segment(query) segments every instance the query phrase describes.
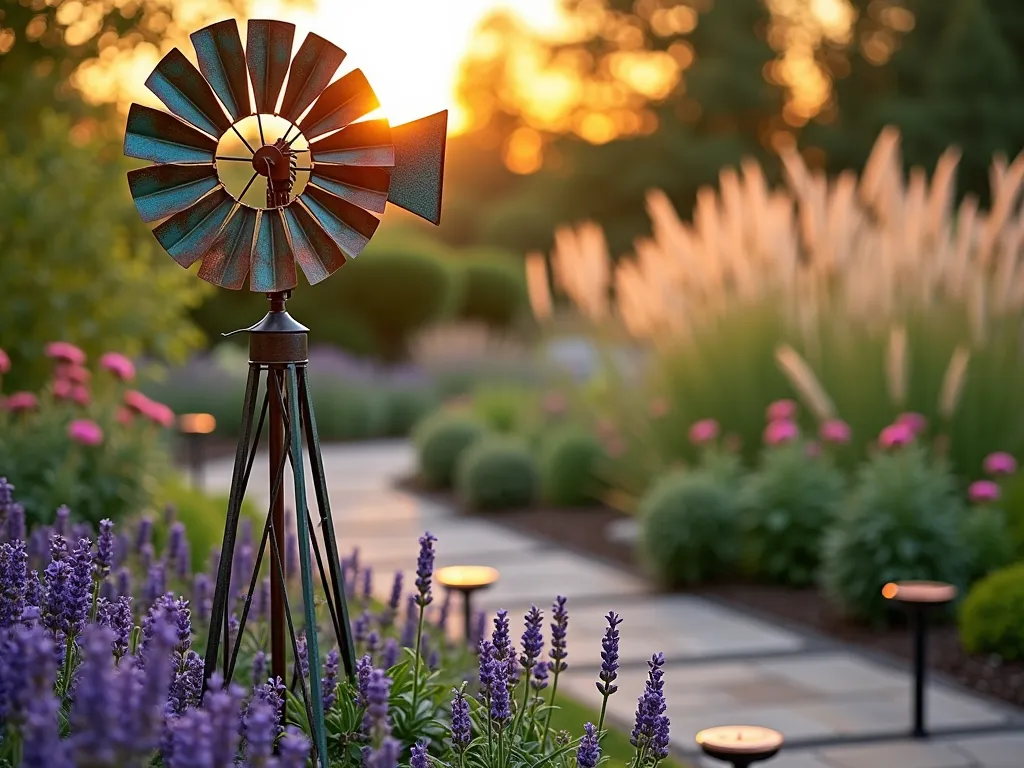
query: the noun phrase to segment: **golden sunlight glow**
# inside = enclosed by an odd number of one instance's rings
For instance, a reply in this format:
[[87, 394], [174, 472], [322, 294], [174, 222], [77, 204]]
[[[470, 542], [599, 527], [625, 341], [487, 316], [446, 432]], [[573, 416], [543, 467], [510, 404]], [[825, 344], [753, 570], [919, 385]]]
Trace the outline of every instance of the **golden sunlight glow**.
[[467, 565], [465, 566], [449, 566], [437, 570], [434, 575], [435, 579], [443, 586], [453, 589], [467, 591], [490, 586], [499, 580], [499, 572], [492, 567]]

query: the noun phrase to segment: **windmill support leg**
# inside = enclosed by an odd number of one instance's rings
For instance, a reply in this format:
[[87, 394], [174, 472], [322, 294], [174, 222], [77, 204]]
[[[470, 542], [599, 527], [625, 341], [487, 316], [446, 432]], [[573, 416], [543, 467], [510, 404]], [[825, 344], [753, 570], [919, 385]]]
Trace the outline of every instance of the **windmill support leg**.
[[[298, 685], [313, 740], [315, 762], [323, 768], [327, 767], [326, 728], [320, 677], [321, 662], [315, 587], [318, 580], [326, 598], [330, 626], [349, 677], [355, 672], [354, 646], [329, 503], [325, 475], [307, 374], [306, 329], [291, 319], [284, 309], [285, 294], [271, 294], [271, 311], [262, 322], [250, 329], [250, 367], [246, 390], [241, 435], [237, 449], [206, 652], [204, 688], [221, 660], [225, 684], [232, 679], [265, 554], [269, 556], [271, 585], [270, 627], [272, 675], [286, 681], [290, 647], [292, 665], [298, 659], [298, 636], [305, 634], [310, 679], [299, 676]], [[248, 589], [237, 622], [237, 632], [232, 639], [229, 630], [236, 602], [231, 580], [240, 511], [262, 430], [269, 415], [269, 460], [271, 495], [253, 574], [245, 574]], [[284, 519], [284, 484], [286, 478], [293, 485], [298, 539], [298, 564], [302, 602], [301, 610], [289, 597], [285, 557], [287, 541]], [[308, 456], [319, 517], [311, 516], [306, 493], [305, 462]], [[257, 396], [263, 372], [267, 371], [266, 390], [258, 425], [254, 425]], [[297, 622], [299, 610], [302, 614], [302, 625]]]

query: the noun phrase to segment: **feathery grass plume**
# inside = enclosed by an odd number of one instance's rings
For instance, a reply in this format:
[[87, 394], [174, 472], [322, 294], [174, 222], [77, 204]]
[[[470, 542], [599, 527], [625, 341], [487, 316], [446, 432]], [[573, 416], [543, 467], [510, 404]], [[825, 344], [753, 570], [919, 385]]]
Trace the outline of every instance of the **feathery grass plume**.
[[899, 325], [892, 328], [889, 337], [886, 356], [886, 379], [889, 396], [893, 404], [900, 408], [905, 407], [907, 395], [909, 374], [909, 363], [907, 334], [904, 326]]
[[819, 421], [823, 421], [836, 418], [835, 406], [818, 379], [804, 359], [790, 345], [783, 345], [776, 349], [775, 355], [778, 366], [804, 402]]
[[552, 312], [552, 301], [548, 279], [547, 261], [542, 253], [532, 252], [526, 255], [526, 272], [528, 296], [532, 311], [536, 319], [540, 321], [550, 319]]
[[958, 345], [952, 354], [943, 377], [938, 406], [939, 415], [947, 421], [951, 420], [957, 408], [966, 380], [966, 376], [970, 359], [970, 350], [962, 345]]

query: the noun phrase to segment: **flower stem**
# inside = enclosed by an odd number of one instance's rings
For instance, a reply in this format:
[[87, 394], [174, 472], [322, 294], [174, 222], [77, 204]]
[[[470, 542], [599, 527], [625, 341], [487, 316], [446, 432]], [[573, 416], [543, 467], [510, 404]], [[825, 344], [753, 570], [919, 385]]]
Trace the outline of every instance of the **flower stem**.
[[553, 677], [550, 702], [551, 707], [548, 711], [543, 734], [542, 736], [541, 749], [542, 754], [546, 748], [546, 744], [550, 732], [551, 722], [555, 705], [560, 667], [560, 662], [556, 660], [556, 665], [553, 671]]
[[100, 579], [95, 579], [94, 583], [91, 606], [89, 616], [89, 622], [93, 624], [96, 620], [98, 608], [98, 601], [100, 590]]
[[602, 706], [599, 719], [599, 723], [597, 728], [598, 734], [598, 744], [600, 741], [603, 736], [603, 724], [605, 719], [609, 694], [605, 693], [603, 697]]
[[420, 603], [416, 639], [414, 677], [412, 699], [412, 713], [414, 718], [416, 717], [419, 692], [419, 675], [421, 656], [422, 637], [424, 622], [425, 606]]

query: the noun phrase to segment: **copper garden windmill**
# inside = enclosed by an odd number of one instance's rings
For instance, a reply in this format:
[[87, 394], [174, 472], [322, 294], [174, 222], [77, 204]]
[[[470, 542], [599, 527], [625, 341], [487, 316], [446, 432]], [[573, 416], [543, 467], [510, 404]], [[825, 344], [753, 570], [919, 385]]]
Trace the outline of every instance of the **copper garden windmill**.
[[[176, 48], [162, 59], [145, 83], [170, 113], [133, 103], [128, 116], [124, 150], [128, 156], [157, 163], [128, 173], [130, 191], [145, 222], [159, 222], [153, 234], [183, 268], [199, 262], [198, 277], [225, 288], [267, 293], [271, 311], [250, 329], [250, 364], [207, 648], [206, 678], [221, 664], [224, 677], [230, 681], [264, 551], [269, 547], [271, 562], [271, 660], [273, 673], [287, 680], [286, 631], [295, 655], [296, 634], [288, 601], [282, 555], [285, 545], [283, 485], [286, 463], [292, 466], [308, 658], [312, 670], [319, 669], [313, 582], [318, 575], [347, 673], [354, 673], [354, 651], [307, 374], [307, 330], [288, 314], [284, 305], [297, 284], [296, 262], [310, 284], [324, 280], [365, 248], [389, 202], [438, 224], [448, 112], [442, 112], [393, 128], [383, 119], [362, 119], [380, 105], [363, 73], [357, 69], [334, 80], [346, 52], [316, 34], [308, 34], [292, 58], [295, 25], [277, 20], [249, 20], [244, 50], [235, 20], [224, 20], [191, 34], [199, 68]], [[235, 643], [228, 632], [231, 569], [240, 509], [264, 424], [269, 432], [271, 504]], [[320, 765], [327, 766], [319, 675], [312, 673], [307, 686], [299, 679]], [[304, 480], [303, 442], [311, 465], [318, 520], [309, 513]], [[228, 168], [252, 170], [247, 183], [236, 193], [225, 182]], [[254, 205], [250, 191], [258, 180], [266, 189], [265, 199]], [[222, 155], [226, 136], [246, 151]], [[247, 139], [242, 124], [255, 118], [258, 135]], [[264, 389], [258, 423], [255, 405]], [[324, 553], [310, 532], [318, 529]], [[270, 123], [286, 127], [271, 136]]]

